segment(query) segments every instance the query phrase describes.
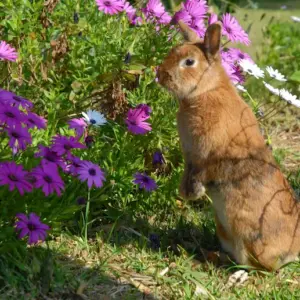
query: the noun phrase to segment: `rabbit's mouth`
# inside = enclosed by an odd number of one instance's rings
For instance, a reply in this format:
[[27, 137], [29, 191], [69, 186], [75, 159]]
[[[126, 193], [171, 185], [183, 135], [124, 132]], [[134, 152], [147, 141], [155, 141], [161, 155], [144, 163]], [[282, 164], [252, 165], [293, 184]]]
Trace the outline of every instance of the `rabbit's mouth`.
[[171, 75], [167, 72], [159, 69], [158, 74], [158, 83], [162, 86], [168, 90], [173, 93], [176, 88], [173, 83], [173, 79]]

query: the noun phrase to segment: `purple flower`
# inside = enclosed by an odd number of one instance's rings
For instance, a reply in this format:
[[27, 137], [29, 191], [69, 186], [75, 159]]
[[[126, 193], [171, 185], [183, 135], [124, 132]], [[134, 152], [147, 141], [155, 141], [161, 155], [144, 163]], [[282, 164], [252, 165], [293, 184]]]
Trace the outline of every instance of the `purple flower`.
[[136, 109], [141, 109], [143, 111], [144, 115], [145, 118], [149, 117], [152, 111], [152, 109], [146, 104], [140, 104], [136, 106]]
[[32, 112], [28, 112], [26, 118], [25, 122], [28, 128], [33, 128], [35, 127], [39, 129], [44, 129], [46, 128], [46, 124], [47, 120], [42, 117]]
[[60, 166], [64, 171], [66, 168], [66, 164], [63, 160], [58, 154], [48, 147], [47, 147], [40, 145], [38, 146], [39, 150], [39, 151], [35, 153], [34, 157], [42, 157], [42, 164], [53, 164], [56, 166]]
[[76, 201], [78, 205], [85, 205], [87, 201], [86, 202], [86, 198], [82, 197], [79, 197], [79, 199], [78, 197]]
[[0, 89], [0, 102], [9, 104], [13, 106], [22, 106], [25, 110], [31, 109], [33, 108], [33, 104], [28, 100], [25, 98], [18, 96], [15, 94], [9, 91]]
[[129, 109], [127, 116], [127, 118], [125, 121], [128, 127], [128, 130], [134, 134], [145, 134], [152, 129], [149, 123], [145, 122], [149, 117], [150, 116], [145, 116], [145, 112], [143, 108], [139, 108], [137, 109]]
[[37, 189], [38, 188], [42, 187], [42, 190], [46, 196], [54, 192], [56, 192], [59, 197], [61, 195], [61, 191], [64, 190], [64, 183], [60, 176], [58, 172], [58, 168], [52, 164], [49, 164], [41, 163], [41, 165], [33, 169], [31, 173], [37, 179], [34, 185]]
[[124, 4], [123, 3], [121, 0], [96, 0], [96, 3], [98, 7], [99, 11], [103, 11], [105, 14], [109, 14], [112, 15], [117, 14], [122, 11], [123, 11]]
[[217, 22], [218, 20], [218, 15], [213, 13], [212, 13], [208, 19], [208, 24], [210, 25]]
[[150, 245], [151, 248], [156, 250], [160, 248], [160, 239], [159, 235], [154, 233], [150, 233], [149, 235], [149, 239]]
[[20, 123], [24, 121], [24, 114], [17, 109], [19, 108], [13, 107], [11, 106], [6, 104], [2, 105], [0, 103], [0, 123], [5, 123], [9, 126], [12, 126], [16, 124], [22, 124]]
[[29, 219], [24, 213], [20, 213], [15, 216], [18, 218], [18, 222], [16, 222], [16, 230], [20, 231], [19, 238], [20, 239], [21, 239], [27, 235], [28, 235], [29, 239], [28, 240], [28, 244], [36, 244], [39, 240], [44, 241], [47, 235], [46, 231], [51, 229], [50, 228], [50, 227], [40, 221], [40, 217], [35, 214], [36, 213], [30, 213], [29, 215]]
[[67, 165], [66, 171], [72, 175], [75, 176], [78, 174], [78, 168], [81, 166], [82, 160], [78, 157], [71, 155], [67, 155], [67, 160], [70, 161], [70, 164]]
[[123, 9], [126, 13], [129, 20], [131, 24], [135, 25], [143, 23], [142, 22], [142, 18], [137, 16], [136, 14], [136, 10], [129, 2], [125, 1], [123, 3], [124, 6]]
[[137, 184], [141, 188], [145, 189], [147, 191], [152, 191], [156, 189], [157, 189], [157, 185], [155, 181], [150, 177], [148, 176], [144, 173], [143, 174], [138, 172], [134, 175], [135, 180], [134, 178], [133, 183]]
[[165, 163], [165, 161], [163, 155], [161, 151], [156, 151], [153, 155], [153, 159], [152, 161], [153, 165], [159, 164], [161, 165]]
[[199, 20], [204, 18], [208, 8], [207, 4], [205, 0], [188, 0], [182, 5], [191, 16], [192, 17], [192, 21], [199, 21]]
[[77, 137], [81, 137], [83, 134], [87, 126], [87, 124], [82, 117], [78, 119], [75, 118], [68, 121], [69, 127], [71, 129], [75, 129], [76, 135]]
[[224, 52], [226, 51], [221, 51], [221, 56], [222, 62], [226, 62], [230, 64], [234, 64], [235, 60], [234, 59], [229, 53], [228, 51]]
[[243, 52], [239, 49], [235, 48], [229, 48], [227, 52], [230, 57], [231, 57], [234, 62], [236, 61], [240, 61], [241, 60], [246, 59], [250, 61], [253, 61], [250, 56], [249, 54]]
[[79, 168], [78, 169], [78, 177], [82, 182], [87, 181], [87, 182], [89, 189], [91, 189], [94, 183], [94, 186], [99, 188], [102, 187], [103, 183], [104, 180], [105, 182], [105, 178], [104, 173], [99, 166], [89, 161], [82, 161]]
[[136, 9], [128, 2], [127, 1], [123, 1], [123, 10], [128, 14], [134, 14], [136, 13]]
[[145, 8], [142, 9], [142, 11], [145, 15], [147, 20], [150, 21], [158, 21], [158, 23], [164, 24], [168, 24], [171, 20], [171, 16], [166, 12], [164, 7], [160, 0], [149, 0]]
[[[197, 28], [200, 27], [202, 28], [204, 25], [204, 21], [205, 15], [207, 12], [208, 7], [206, 1], [204, 0], [188, 0], [184, 3], [182, 3], [182, 7], [179, 11], [174, 14], [173, 20], [179, 22], [177, 21], [181, 20], [188, 25], [194, 25], [194, 29], [198, 32]], [[202, 32], [203, 29], [201, 29], [201, 36], [203, 35]]]
[[191, 23], [190, 28], [192, 28], [200, 37], [204, 37], [205, 36], [206, 28], [204, 22], [204, 21], [205, 20], [201, 19], [196, 22], [192, 22], [192, 25]]
[[59, 155], [63, 155], [67, 153], [69, 153], [70, 150], [75, 148], [79, 149], [83, 149], [87, 147], [76, 140], [76, 138], [71, 136], [72, 137], [61, 136], [59, 135], [54, 137], [53, 138], [52, 140], [53, 144], [51, 148], [51, 149]]
[[227, 13], [223, 15], [222, 20], [223, 27], [222, 32], [223, 35], [227, 36], [230, 41], [235, 42], [240, 42], [249, 46], [250, 42], [248, 35], [242, 28], [239, 24], [236, 18], [235, 18], [228, 13]]
[[242, 73], [241, 67], [236, 65], [234, 66], [233, 67], [234, 73], [231, 75], [236, 78], [233, 80], [232, 80], [234, 84], [239, 83], [239, 84], [243, 84], [245, 81], [245, 77]]
[[10, 138], [9, 145], [14, 152], [15, 153], [19, 151], [17, 150], [25, 150], [26, 146], [26, 144], [31, 144], [32, 142], [32, 140], [27, 128], [24, 128], [20, 125], [17, 125], [10, 127], [7, 129], [6, 130], [9, 137]]
[[185, 23], [189, 25], [190, 23], [191, 25], [192, 19], [192, 18], [190, 14], [184, 9], [186, 8], [184, 8], [180, 10], [175, 13], [173, 17], [173, 22], [177, 23], [180, 19], [181, 20]]
[[240, 67], [235, 65], [235, 59], [231, 56], [229, 51], [225, 52], [221, 52], [222, 64], [227, 74], [230, 78], [233, 83], [235, 84], [239, 83], [243, 83], [245, 80], [240, 68], [238, 68]]
[[235, 67], [234, 64], [227, 61], [222, 61], [222, 65], [224, 68], [227, 74], [233, 83], [237, 83], [238, 82], [238, 78], [235, 74], [235, 70], [236, 71], [234, 67]]
[[6, 162], [0, 164], [0, 185], [9, 185], [9, 190], [11, 191], [17, 188], [20, 194], [23, 195], [25, 191], [29, 192], [32, 190], [32, 186], [26, 179], [27, 172], [23, 170], [23, 166], [21, 165], [16, 165], [15, 162]]
[[8, 44], [4, 41], [1, 41], [0, 44], [0, 60], [3, 60], [16, 61], [18, 55], [15, 49]]

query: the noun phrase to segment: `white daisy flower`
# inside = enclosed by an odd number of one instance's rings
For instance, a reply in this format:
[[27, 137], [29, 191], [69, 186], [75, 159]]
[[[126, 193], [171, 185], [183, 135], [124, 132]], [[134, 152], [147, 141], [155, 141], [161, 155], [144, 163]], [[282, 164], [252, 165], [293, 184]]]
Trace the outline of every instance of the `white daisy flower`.
[[82, 114], [84, 118], [87, 123], [95, 126], [99, 126], [103, 125], [108, 122], [107, 121], [103, 114], [100, 113], [100, 112], [93, 110], [89, 110], [85, 113], [86, 112], [82, 112]]
[[248, 92], [247, 91], [242, 85], [238, 84], [237, 83], [236, 88], [239, 90], [244, 92]]
[[267, 66], [266, 69], [270, 76], [275, 79], [279, 81], [287, 81], [287, 78], [286, 80], [283, 74], [282, 74], [277, 70], [273, 69], [273, 67], [269, 66]]
[[300, 108], [300, 100], [298, 99], [294, 101], [293, 100], [292, 105], [293, 105], [297, 107], [298, 108]]
[[298, 97], [294, 95], [293, 95], [288, 91], [284, 89], [280, 89], [280, 90], [267, 83], [263, 81], [264, 84], [266, 88], [274, 94], [281, 97], [283, 99], [289, 103], [299, 108], [300, 108], [300, 100], [296, 98]]
[[273, 93], [274, 94], [278, 96], [279, 96], [280, 92], [280, 90], [267, 83], [264, 81], [263, 82], [263, 83], [267, 89]]
[[255, 64], [249, 60], [245, 59], [239, 61], [239, 64], [245, 72], [257, 78], [257, 79], [261, 77], [262, 79], [264, 76], [264, 71], [262, 70]]
[[295, 16], [291, 16], [291, 19], [296, 22], [300, 22], [300, 17]]
[[293, 95], [288, 91], [284, 89], [280, 89], [280, 94], [279, 94], [281, 98], [282, 98], [287, 101], [287, 102], [291, 104], [295, 103], [300, 100], [297, 100], [297, 96]]

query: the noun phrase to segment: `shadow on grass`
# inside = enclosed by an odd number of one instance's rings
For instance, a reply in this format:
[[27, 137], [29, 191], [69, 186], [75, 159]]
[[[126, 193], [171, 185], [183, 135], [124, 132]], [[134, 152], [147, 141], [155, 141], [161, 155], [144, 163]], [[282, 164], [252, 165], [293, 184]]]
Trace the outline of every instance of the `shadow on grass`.
[[99, 232], [105, 242], [120, 248], [129, 244], [135, 244], [141, 249], [148, 249], [154, 251], [159, 251], [167, 257], [171, 255], [179, 256], [184, 253], [189, 256], [193, 256], [195, 260], [200, 263], [204, 263], [208, 261], [214, 263], [217, 267], [229, 265], [223, 265], [224, 262], [219, 261], [216, 256], [222, 252], [220, 244], [215, 232], [215, 224], [210, 204], [201, 201], [196, 203], [196, 213], [204, 217], [200, 224], [196, 224], [187, 218], [190, 208], [178, 216], [173, 226], [168, 225], [167, 216], [165, 222], [161, 221], [162, 215], [159, 220], [152, 222], [151, 218], [146, 217], [133, 218], [131, 212], [126, 212], [119, 220], [114, 223], [103, 225], [100, 224], [92, 229], [92, 236]]
[[[153, 300], [157, 298], [150, 293], [143, 284], [143, 280], [148, 279], [140, 274], [138, 278], [134, 273], [127, 272], [127, 274], [117, 274], [117, 268], [103, 263], [91, 266], [89, 262], [88, 252], [84, 250], [78, 250], [78, 254], [74, 257], [63, 254], [59, 251], [53, 249], [49, 250], [38, 246], [27, 248], [26, 255], [17, 259], [8, 253], [4, 255], [0, 256], [0, 299], [24, 299], [29, 300], [38, 299], [55, 300], [59, 299], [64, 300], [83, 300], [87, 299], [92, 300], [101, 299], [105, 300], [114, 299], [142, 299]], [[70, 243], [69, 247], [73, 247]]]

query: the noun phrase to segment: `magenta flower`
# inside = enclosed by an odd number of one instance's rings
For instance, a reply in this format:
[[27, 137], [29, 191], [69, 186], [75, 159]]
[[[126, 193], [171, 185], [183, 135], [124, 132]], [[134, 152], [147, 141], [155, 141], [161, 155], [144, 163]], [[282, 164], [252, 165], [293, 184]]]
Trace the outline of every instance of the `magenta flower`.
[[206, 28], [205, 23], [204, 25], [204, 21], [205, 20], [201, 19], [196, 22], [192, 22], [192, 25], [191, 23], [190, 28], [192, 28], [200, 37], [204, 37], [205, 36]]
[[157, 185], [155, 181], [150, 177], [148, 176], [144, 173], [143, 174], [138, 172], [134, 175], [135, 180], [134, 178], [133, 183], [137, 184], [141, 188], [146, 190], [147, 191], [152, 191], [156, 189], [157, 189]]
[[68, 121], [69, 127], [70, 129], [74, 129], [76, 133], [76, 136], [79, 138], [83, 135], [85, 130], [87, 126], [87, 124], [82, 117], [78, 119], [75, 118]]
[[149, 123], [145, 122], [149, 117], [150, 116], [145, 116], [145, 112], [143, 108], [140, 108], [136, 109], [129, 109], [127, 116], [127, 118], [125, 121], [127, 125], [129, 131], [133, 133], [134, 134], [141, 134], [141, 135], [145, 134], [152, 129]]
[[173, 22], [174, 20], [176, 24], [179, 20], [181, 20], [185, 23], [189, 25], [190, 25], [192, 21], [192, 17], [191, 16], [185, 9], [186, 8], [184, 8], [180, 10], [175, 13], [173, 17]]
[[32, 112], [28, 112], [27, 115], [26, 117], [25, 115], [25, 119], [24, 124], [25, 122], [28, 128], [33, 128], [35, 127], [39, 129], [44, 129], [46, 128], [46, 124], [47, 120], [42, 117]]
[[58, 168], [52, 164], [41, 163], [41, 165], [33, 169], [31, 173], [36, 178], [36, 182], [34, 184], [35, 187], [38, 188], [42, 187], [42, 190], [46, 196], [47, 196], [52, 193], [56, 192], [59, 197], [61, 195], [61, 191], [64, 190], [64, 183], [60, 176], [58, 172]]
[[[182, 7], [179, 11], [174, 14], [173, 20], [179, 22], [177, 21], [181, 20], [188, 25], [192, 25], [193, 23], [196, 28], [193, 29], [198, 32], [197, 28], [200, 27], [202, 28], [204, 26], [204, 19], [207, 12], [208, 7], [206, 1], [204, 0], [188, 0], [184, 3], [182, 3]], [[200, 21], [202, 21], [203, 25], [200, 26]], [[201, 37], [202, 35], [202, 29], [201, 30]]]
[[152, 17], [154, 16], [159, 18], [161, 15], [165, 13], [165, 9], [163, 5], [160, 1], [161, 0], [149, 0], [145, 8], [142, 9], [142, 10], [146, 15], [146, 16], [151, 18]]
[[52, 164], [56, 166], [60, 166], [64, 171], [66, 168], [66, 164], [62, 158], [55, 152], [48, 147], [47, 147], [40, 145], [38, 146], [39, 150], [39, 151], [34, 154], [35, 157], [42, 157], [41, 163], [44, 165], [49, 164], [51, 165]]
[[122, 11], [123, 11], [124, 5], [122, 1], [120, 0], [96, 0], [96, 3], [98, 7], [99, 11], [103, 11], [105, 14], [109, 14], [112, 15], [117, 14]]
[[237, 19], [232, 16], [228, 13], [227, 13], [223, 15], [222, 20], [223, 27], [222, 32], [223, 35], [227, 36], [230, 41], [235, 42], [240, 42], [246, 45], [250, 45], [250, 41], [248, 35], [242, 28], [238, 22]]
[[126, 13], [129, 20], [131, 24], [136, 25], [140, 25], [142, 22], [142, 18], [137, 16], [136, 14], [136, 10], [129, 2], [125, 1], [123, 1], [123, 5], [124, 5], [123, 9]]
[[82, 161], [79, 168], [78, 169], [78, 177], [82, 182], [87, 181], [87, 182], [89, 189], [91, 189], [94, 183], [94, 186], [99, 188], [102, 187], [103, 183], [104, 180], [105, 182], [105, 178], [104, 173], [99, 166], [89, 161]]
[[78, 170], [81, 165], [81, 164], [83, 161], [78, 157], [71, 155], [67, 155], [67, 160], [70, 161], [70, 164], [67, 165], [66, 172], [70, 173], [71, 175], [76, 176], [78, 174]]
[[27, 128], [24, 128], [20, 125], [15, 125], [6, 129], [8, 135], [10, 139], [9, 141], [9, 145], [13, 151], [15, 153], [16, 153], [20, 150], [25, 150], [27, 144], [31, 144], [32, 142], [31, 136]]
[[156, 21], [161, 24], [168, 24], [171, 20], [171, 16], [166, 12], [164, 7], [160, 0], [149, 0], [145, 8], [142, 9], [142, 11], [145, 15], [147, 20], [150, 21]]
[[67, 153], [70, 153], [68, 152], [72, 149], [78, 148], [76, 149], [83, 149], [87, 147], [76, 140], [76, 138], [71, 136], [71, 137], [62, 136], [58, 135], [58, 136], [53, 137], [52, 141], [53, 143], [51, 150], [55, 152], [59, 155], [63, 155]]
[[47, 235], [47, 230], [50, 230], [50, 227], [40, 221], [40, 217], [35, 214], [36, 213], [30, 213], [29, 215], [29, 219], [24, 213], [20, 213], [15, 216], [18, 218], [18, 222], [16, 222], [16, 230], [21, 232], [19, 234], [19, 239], [23, 239], [27, 234], [29, 238], [28, 240], [28, 244], [36, 244], [39, 240], [44, 241]]
[[243, 84], [245, 81], [245, 77], [242, 73], [241, 67], [237, 65], [236, 65], [232, 68], [234, 69], [234, 73], [231, 75], [233, 76], [237, 79], [232, 81], [235, 83], [236, 85], [236, 83]]
[[212, 13], [208, 19], [208, 24], [210, 25], [217, 22], [218, 20], [218, 15], [213, 13]]
[[0, 89], [0, 102], [12, 105], [13, 106], [22, 106], [25, 110], [31, 109], [33, 108], [33, 104], [28, 100], [25, 98], [18, 96], [15, 94], [9, 91]]
[[21, 165], [16, 165], [15, 162], [6, 162], [0, 164], [0, 185], [9, 185], [9, 190], [11, 191], [17, 188], [20, 194], [23, 195], [24, 191], [29, 192], [32, 190], [32, 186], [26, 179], [27, 172], [23, 170], [23, 166]]
[[165, 13], [161, 15], [161, 17], [157, 19], [158, 23], [161, 24], [169, 24], [171, 22], [172, 18], [166, 11]]
[[129, 2], [125, 1], [123, 3], [123, 9], [126, 13], [127, 14], [135, 14], [136, 12], [136, 10]]
[[234, 84], [241, 83], [245, 82], [244, 81], [244, 78], [239, 68], [240, 67], [235, 66], [234, 64], [227, 61], [222, 61], [222, 65], [224, 68], [227, 74], [231, 80]]
[[241, 60], [246, 59], [250, 61], [253, 61], [250, 56], [249, 54], [243, 52], [239, 49], [235, 48], [229, 48], [227, 52], [229, 56], [233, 59], [234, 63], [235, 61], [239, 62]]
[[230, 55], [228, 51], [227, 52], [223, 51], [221, 51], [221, 58], [223, 63], [224, 61], [230, 64], [234, 64], [235, 63], [235, 59]]
[[2, 105], [0, 103], [0, 123], [5, 123], [9, 126], [12, 126], [16, 124], [20, 124], [24, 121], [25, 115], [16, 108], [6, 104]]
[[152, 111], [152, 109], [146, 104], [140, 104], [136, 106], [136, 109], [141, 109], [143, 111], [145, 119], [146, 117], [147, 119], [150, 115]]
[[192, 19], [192, 21], [199, 21], [199, 20], [204, 18], [208, 8], [206, 0], [186, 0], [186, 1], [183, 5], [183, 6], [187, 12], [191, 15]]
[[0, 60], [3, 60], [16, 61], [18, 55], [15, 49], [4, 41], [1, 41], [0, 44]]

